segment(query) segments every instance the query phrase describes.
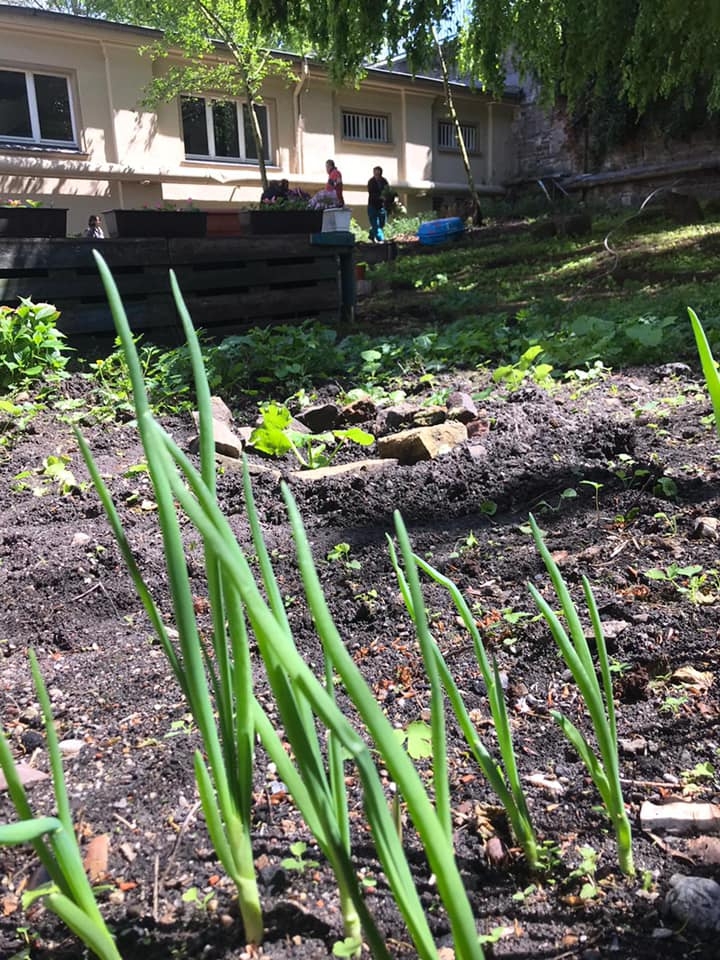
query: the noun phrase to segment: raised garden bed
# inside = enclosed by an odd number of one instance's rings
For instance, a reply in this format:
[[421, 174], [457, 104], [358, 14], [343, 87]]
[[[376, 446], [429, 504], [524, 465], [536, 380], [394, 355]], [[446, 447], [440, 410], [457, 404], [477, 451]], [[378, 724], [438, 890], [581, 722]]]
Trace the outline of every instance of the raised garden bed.
[[67, 209], [27, 207], [0, 207], [0, 238], [34, 238], [39, 237], [48, 238], [66, 237]]
[[205, 235], [207, 215], [204, 211], [190, 210], [177, 211], [155, 210], [124, 210], [119, 209], [102, 212], [110, 237], [155, 237], [174, 238], [201, 237]]
[[253, 210], [250, 214], [250, 224], [251, 232], [256, 235], [285, 234], [301, 234], [318, 233], [322, 231], [323, 213], [319, 210], [301, 210], [273, 211]]

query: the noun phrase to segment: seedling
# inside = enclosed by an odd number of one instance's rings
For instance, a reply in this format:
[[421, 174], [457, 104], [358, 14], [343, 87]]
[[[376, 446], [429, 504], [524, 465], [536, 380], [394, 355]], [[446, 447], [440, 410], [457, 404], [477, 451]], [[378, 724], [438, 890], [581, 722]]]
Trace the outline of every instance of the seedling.
[[194, 903], [203, 912], [207, 911], [208, 903], [214, 898], [215, 894], [213, 890], [203, 895], [200, 892], [197, 887], [193, 886], [183, 893], [181, 900], [185, 903]]
[[340, 542], [330, 549], [327, 555], [327, 560], [332, 563], [340, 563], [346, 570], [361, 570], [361, 563], [357, 559], [349, 559], [351, 547], [347, 542]]
[[587, 480], [581, 480], [579, 484], [588, 486], [592, 488], [594, 492], [595, 509], [597, 517], [599, 517], [599, 494], [604, 485], [604, 484], [595, 481]]
[[304, 857], [309, 847], [305, 841], [297, 841], [290, 845], [290, 851], [293, 856], [282, 860], [280, 865], [287, 870], [292, 870], [304, 875], [307, 869], [313, 869], [319, 867], [319, 861]]
[[457, 542], [453, 550], [449, 555], [449, 559], [455, 559], [474, 550], [475, 548], [479, 546], [479, 542], [472, 529], [465, 538]]
[[660, 707], [660, 712], [669, 712], [676, 716], [680, 711], [683, 706], [687, 703], [689, 698], [684, 695], [674, 697], [670, 696], [666, 697]]
[[704, 601], [705, 595], [700, 591], [708, 576], [703, 574], [703, 567], [699, 565], [692, 565], [685, 567], [681, 567], [675, 564], [671, 564], [664, 569], [653, 568], [645, 572], [645, 576], [650, 580], [669, 583], [682, 595], [687, 595], [692, 603], [696, 604]]
[[579, 865], [569, 873], [569, 879], [582, 879], [583, 883], [579, 893], [580, 898], [584, 900], [592, 899], [597, 896], [599, 891], [596, 881], [596, 875], [599, 856], [598, 852], [590, 846], [585, 845], [577, 848], [581, 858]]
[[535, 359], [543, 352], [542, 346], [536, 344], [528, 348], [516, 363], [498, 367], [493, 373], [493, 380], [497, 383], [504, 383], [511, 392], [520, 388], [526, 379], [530, 379], [542, 387], [549, 388], [553, 383], [551, 375], [553, 369], [552, 365], [545, 363], [534, 363]]
[[[43, 497], [55, 487], [63, 497], [80, 491], [88, 484], [79, 484], [71, 470], [67, 466], [70, 462], [70, 457], [66, 455], [50, 455], [43, 460], [43, 467], [32, 470], [23, 471], [14, 477], [13, 489], [17, 492], [31, 489], [35, 497]], [[29, 482], [30, 478], [39, 478], [39, 482], [34, 484]]]
[[703, 787], [709, 785], [705, 782], [715, 780], [716, 771], [714, 766], [710, 762], [706, 761], [697, 763], [694, 768], [687, 770], [681, 772], [680, 777], [683, 783], [683, 795], [690, 795], [696, 794], [702, 791]]
[[422, 720], [412, 721], [404, 730], [397, 730], [396, 733], [400, 742], [406, 743], [408, 753], [412, 759], [427, 759], [433, 755], [432, 742], [432, 732], [430, 726]]

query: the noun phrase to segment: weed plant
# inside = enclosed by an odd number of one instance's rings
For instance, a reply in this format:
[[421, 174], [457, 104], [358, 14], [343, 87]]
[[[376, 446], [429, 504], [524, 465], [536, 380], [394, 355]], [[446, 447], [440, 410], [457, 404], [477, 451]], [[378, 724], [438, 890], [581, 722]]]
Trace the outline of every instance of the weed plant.
[[19, 307], [0, 306], [0, 394], [13, 391], [42, 379], [46, 382], [61, 379], [65, 374], [69, 350], [64, 335], [58, 328], [56, 322], [60, 315], [54, 306], [46, 303], [33, 303], [30, 299], [22, 298]]

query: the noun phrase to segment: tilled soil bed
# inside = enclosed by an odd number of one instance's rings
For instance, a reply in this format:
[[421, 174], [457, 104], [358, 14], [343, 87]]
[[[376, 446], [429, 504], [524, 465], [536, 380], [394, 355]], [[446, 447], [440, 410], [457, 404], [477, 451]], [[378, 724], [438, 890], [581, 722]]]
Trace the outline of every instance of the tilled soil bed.
[[[327, 599], [344, 641], [398, 730], [427, 717], [429, 692], [410, 619], [400, 597], [386, 542], [396, 509], [403, 514], [416, 552], [456, 582], [473, 609], [481, 634], [503, 677], [523, 781], [538, 834], [556, 848], [557, 862], [545, 874], [530, 875], [491, 793], [453, 722], [448, 731], [456, 851], [482, 934], [496, 936], [485, 951], [496, 958], [717, 958], [716, 934], [666, 914], [663, 905], [673, 873], [714, 878], [720, 854], [713, 838], [671, 836], [642, 831], [638, 816], [642, 802], [717, 801], [719, 571], [717, 534], [720, 450], [704, 389], [688, 369], [628, 371], [588, 385], [564, 384], [551, 393], [529, 384], [510, 394], [499, 387], [480, 403], [489, 432], [435, 460], [311, 479], [293, 476], [294, 464], [250, 457], [251, 464], [277, 467], [288, 481], [306, 525]], [[261, 950], [248, 950], [229, 885], [214, 855], [197, 801], [191, 757], [199, 741], [180, 693], [127, 574], [68, 424], [47, 410], [14, 439], [0, 461], [0, 707], [17, 760], [47, 771], [43, 729], [28, 669], [28, 649], [35, 648], [51, 695], [79, 837], [102, 891], [99, 898], [125, 958], [317, 958], [330, 956], [342, 933], [332, 877], [262, 751], [257, 756], [253, 837], [268, 932]], [[546, 571], [526, 527], [532, 511], [579, 605], [584, 574], [592, 585], [605, 627], [616, 683], [621, 774], [633, 826], [637, 878], [626, 881], [617, 869], [616, 845], [586, 771], [548, 713], [557, 707], [589, 731], [582, 702], [526, 587], [530, 581], [557, 607]], [[98, 423], [87, 417], [81, 427], [111, 489], [141, 570], [169, 623], [171, 611], [151, 486], [145, 473], [133, 469], [145, 459], [134, 425]], [[20, 895], [37, 881], [37, 865], [24, 847], [0, 850], [0, 957], [81, 957], [79, 944], [37, 903], [24, 913]], [[276, 474], [261, 472], [253, 478], [258, 510], [301, 653], [321, 674], [323, 657], [306, 608]], [[471, 643], [444, 591], [427, 584], [426, 600], [435, 636], [488, 747], [495, 743], [486, 698]], [[349, 772], [354, 858], [367, 883], [367, 901], [397, 958], [414, 956], [363, 825], [358, 780]], [[446, 921], [410, 823], [402, 836], [438, 945], [450, 946]], [[226, 463], [218, 479], [218, 498], [241, 543], [250, 547], [239, 471]], [[200, 554], [189, 530], [188, 564], [200, 617], [206, 593]], [[42, 467], [47, 457], [66, 455], [75, 481], [64, 494]], [[182, 448], [189, 450], [196, 430], [189, 415], [164, 424]], [[47, 779], [28, 788], [37, 812], [53, 810]], [[308, 843], [301, 870], [286, 864], [298, 839]], [[451, 384], [480, 392], [478, 373]], [[597, 855], [597, 870], [580, 866], [586, 846]], [[0, 796], [0, 819], [15, 817], [5, 793]], [[84, 383], [73, 378], [67, 392], [81, 395]], [[350, 546], [334, 560], [327, 559], [339, 543]]]

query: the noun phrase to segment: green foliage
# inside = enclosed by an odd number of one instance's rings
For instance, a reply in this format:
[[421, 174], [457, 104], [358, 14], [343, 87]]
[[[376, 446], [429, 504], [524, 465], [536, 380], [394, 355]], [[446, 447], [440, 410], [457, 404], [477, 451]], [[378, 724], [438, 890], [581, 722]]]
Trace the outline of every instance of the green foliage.
[[705, 331], [694, 310], [688, 308], [692, 328], [706, 383], [713, 407], [716, 430], [720, 436], [720, 376]]
[[336, 331], [316, 322], [309, 321], [299, 325], [281, 325], [264, 328], [254, 328], [246, 334], [227, 337], [217, 346], [206, 348], [203, 352], [209, 382], [213, 390], [222, 386], [224, 393], [247, 392], [261, 388], [265, 394], [278, 390], [285, 397], [300, 389], [338, 375], [344, 368], [345, 354], [338, 348]]
[[504, 383], [510, 392], [517, 390], [528, 378], [541, 386], [547, 386], [552, 383], [551, 375], [552, 365], [545, 363], [535, 363], [536, 358], [544, 352], [542, 346], [533, 345], [524, 352], [517, 362], [499, 367], [493, 372], [493, 381], [500, 383]]
[[[149, 398], [154, 410], [159, 413], [179, 412], [190, 408], [192, 401], [190, 386], [191, 369], [186, 347], [166, 350], [152, 344], [143, 343], [141, 334], [134, 339]], [[95, 360], [90, 367], [90, 376], [95, 386], [94, 415], [104, 420], [118, 416], [129, 418], [134, 415], [131, 377], [125, 354], [116, 338], [114, 351], [106, 357]]]
[[46, 303], [33, 303], [30, 299], [22, 298], [19, 307], [0, 306], [0, 391], [6, 392], [31, 385], [41, 381], [46, 382], [62, 377], [68, 360], [67, 353], [70, 348], [64, 343], [64, 334], [55, 326], [60, 312], [53, 306]]
[[[271, 456], [282, 456], [289, 452], [293, 453], [302, 468], [313, 469], [330, 465], [346, 442], [353, 442], [363, 446], [368, 446], [375, 442], [375, 437], [359, 428], [338, 429], [318, 434], [304, 433], [291, 428], [292, 416], [287, 407], [274, 401], [270, 401], [260, 407], [261, 424], [253, 430], [249, 442], [254, 448]], [[327, 453], [328, 445], [332, 445], [333, 449]]]

